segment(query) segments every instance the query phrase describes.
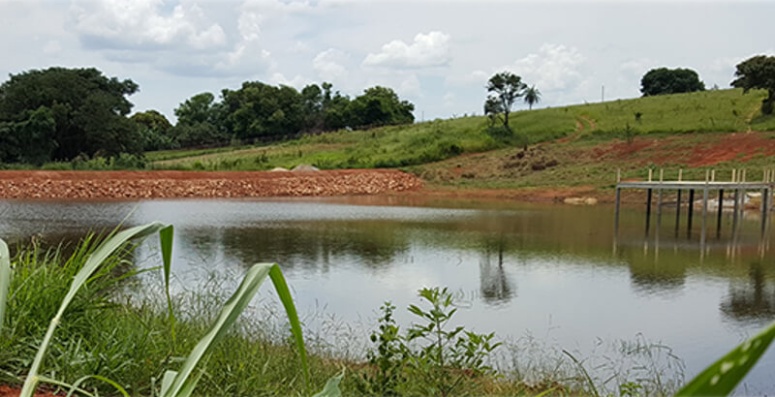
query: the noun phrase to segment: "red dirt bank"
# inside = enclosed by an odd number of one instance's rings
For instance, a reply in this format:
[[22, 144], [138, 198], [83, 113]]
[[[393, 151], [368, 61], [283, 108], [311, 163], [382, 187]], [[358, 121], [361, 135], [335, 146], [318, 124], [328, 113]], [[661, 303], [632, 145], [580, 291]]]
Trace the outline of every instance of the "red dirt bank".
[[0, 171], [0, 198], [13, 199], [74, 199], [79, 200], [102, 199], [178, 198], [221, 198], [307, 196], [330, 196], [380, 194], [416, 190], [422, 186], [422, 181], [413, 175], [393, 170], [339, 170], [335, 171], [293, 172], [221, 172], [167, 171]]
[[[0, 397], [18, 397], [21, 391], [20, 388], [14, 388], [4, 385], [0, 385]], [[36, 397], [57, 397], [58, 395], [52, 393], [38, 390], [34, 395]]]

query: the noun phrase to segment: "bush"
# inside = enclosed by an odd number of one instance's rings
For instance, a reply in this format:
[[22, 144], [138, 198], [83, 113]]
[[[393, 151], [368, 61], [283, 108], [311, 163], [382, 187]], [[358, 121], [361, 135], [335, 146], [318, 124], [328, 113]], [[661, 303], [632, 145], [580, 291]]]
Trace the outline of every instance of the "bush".
[[388, 301], [381, 308], [383, 315], [380, 319], [378, 330], [371, 334], [371, 341], [376, 345], [376, 349], [370, 350], [367, 357], [371, 368], [361, 375], [358, 385], [359, 392], [370, 395], [437, 395], [446, 396], [465, 388], [476, 388], [476, 382], [462, 382], [487, 374], [493, 374], [494, 370], [487, 364], [487, 360], [500, 343], [493, 343], [494, 333], [482, 334], [466, 331], [462, 325], [449, 330], [448, 325], [457, 310], [452, 296], [446, 288], [422, 288], [418, 295], [430, 306], [427, 310], [415, 305], [410, 305], [407, 310], [420, 319], [421, 323], [413, 323], [403, 335], [393, 319], [394, 306]]

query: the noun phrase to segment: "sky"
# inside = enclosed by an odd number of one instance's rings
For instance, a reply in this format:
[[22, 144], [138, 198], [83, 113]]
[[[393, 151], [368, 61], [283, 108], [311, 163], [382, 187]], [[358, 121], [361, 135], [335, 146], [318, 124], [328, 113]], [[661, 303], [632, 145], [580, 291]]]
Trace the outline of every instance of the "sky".
[[[697, 71], [707, 87], [729, 88], [736, 64], [757, 54], [775, 55], [771, 30], [775, 1], [652, 1], [514, 0], [510, 1], [438, 0], [221, 0], [0, 0], [0, 81], [7, 81], [10, 74], [51, 67], [95, 67], [108, 76], [137, 82], [141, 90], [129, 98], [135, 111], [158, 110], [174, 121], [174, 109], [187, 98], [202, 92], [220, 93], [223, 88], [238, 89], [245, 80], [289, 85], [300, 89], [309, 83], [331, 82], [341, 93], [356, 97], [367, 87], [381, 85], [393, 88], [401, 98], [414, 102], [417, 121], [482, 113], [487, 81], [496, 72], [509, 71], [542, 92], [539, 108], [639, 97], [640, 79], [652, 67], [689, 68]], [[528, 108], [520, 102], [515, 109]]]

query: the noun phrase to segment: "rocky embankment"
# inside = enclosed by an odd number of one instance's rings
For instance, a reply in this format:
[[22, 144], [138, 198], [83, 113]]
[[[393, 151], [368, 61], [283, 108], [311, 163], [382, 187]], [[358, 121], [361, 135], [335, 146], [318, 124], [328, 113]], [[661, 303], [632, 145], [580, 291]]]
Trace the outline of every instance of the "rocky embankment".
[[205, 172], [181, 171], [0, 171], [0, 198], [11, 199], [74, 199], [78, 200], [99, 199], [182, 198], [219, 198], [366, 195], [415, 190], [422, 186], [422, 181], [413, 175], [393, 170], [339, 170], [333, 171], [283, 172]]

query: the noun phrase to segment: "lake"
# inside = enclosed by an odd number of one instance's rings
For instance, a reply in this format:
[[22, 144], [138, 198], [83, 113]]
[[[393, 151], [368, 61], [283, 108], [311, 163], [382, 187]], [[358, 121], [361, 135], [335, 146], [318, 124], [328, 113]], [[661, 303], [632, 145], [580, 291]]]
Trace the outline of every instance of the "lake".
[[[676, 236], [674, 210], [665, 209], [660, 223], [654, 218], [646, 235], [644, 206], [623, 209], [617, 239], [614, 234], [612, 205], [581, 207], [556, 204], [536, 204], [441, 202], [423, 205], [365, 197], [344, 199], [263, 200], [173, 200], [90, 203], [0, 201], [0, 236], [10, 243], [24, 241], [35, 235], [49, 242], [77, 238], [90, 230], [160, 221], [175, 225], [173, 270], [178, 288], [193, 288], [211, 272], [223, 275], [232, 286], [248, 266], [259, 261], [280, 263], [308, 327], [315, 330], [337, 323], [348, 331], [328, 333], [333, 345], [364, 346], [384, 300], [398, 306], [397, 320], [406, 325], [412, 317], [404, 310], [407, 305], [420, 303], [416, 291], [425, 286], [449, 287], [463, 304], [454, 319], [477, 332], [495, 332], [499, 338], [530, 340], [538, 344], [543, 352], [567, 350], [580, 357], [605, 356], [600, 347], [614, 341], [660, 343], [685, 362], [687, 379], [775, 319], [775, 274], [771, 232], [762, 238], [757, 212], [747, 213], [736, 236], [731, 235], [732, 214], [724, 214], [720, 236], [716, 235], [715, 216], [709, 218], [707, 244], [700, 246], [700, 217], [696, 215], [691, 236], [687, 237], [685, 213]], [[769, 369], [775, 368], [775, 353], [769, 352], [737, 391], [744, 394], [775, 393]], [[146, 258], [155, 252], [153, 244], [140, 247]]]

